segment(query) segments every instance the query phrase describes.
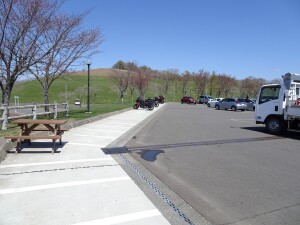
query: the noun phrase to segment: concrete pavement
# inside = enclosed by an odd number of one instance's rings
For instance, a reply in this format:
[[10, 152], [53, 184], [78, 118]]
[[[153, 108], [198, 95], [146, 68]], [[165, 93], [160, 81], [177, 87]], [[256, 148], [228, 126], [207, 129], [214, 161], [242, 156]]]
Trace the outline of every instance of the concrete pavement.
[[0, 165], [0, 225], [7, 225], [27, 224], [36, 225], [94, 224], [151, 225], [165, 225], [170, 224], [160, 212], [114, 159], [109, 155], [105, 155], [101, 149], [120, 139], [135, 126], [164, 107], [163, 104], [151, 111], [145, 110], [131, 110], [71, 129], [63, 135], [63, 145], [59, 146], [55, 154], [51, 155], [51, 148], [52, 144], [48, 141], [43, 142], [40, 140], [32, 142], [32, 146], [22, 145], [24, 147], [19, 154], [8, 154], [5, 159]]

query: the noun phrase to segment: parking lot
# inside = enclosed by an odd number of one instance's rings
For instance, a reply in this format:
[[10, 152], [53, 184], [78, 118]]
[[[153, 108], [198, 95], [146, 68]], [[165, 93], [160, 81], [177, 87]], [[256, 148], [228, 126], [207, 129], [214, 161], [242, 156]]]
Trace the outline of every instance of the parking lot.
[[126, 145], [132, 157], [139, 162], [150, 171], [181, 198], [200, 214], [213, 224], [260, 224], [279, 225], [283, 224], [298, 225], [300, 221], [300, 152], [299, 145], [300, 133], [289, 133], [283, 136], [273, 136], [265, 132], [264, 126], [254, 124], [254, 111], [234, 111], [216, 110], [205, 105], [191, 105], [176, 103], [169, 103], [148, 125], [134, 136]]

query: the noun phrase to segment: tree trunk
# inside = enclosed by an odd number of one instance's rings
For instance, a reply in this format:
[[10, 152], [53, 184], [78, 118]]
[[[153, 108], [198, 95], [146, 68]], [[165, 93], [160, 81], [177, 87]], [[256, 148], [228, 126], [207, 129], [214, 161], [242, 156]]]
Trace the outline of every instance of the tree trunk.
[[2, 93], [2, 104], [7, 104], [7, 106], [9, 106], [9, 102], [11, 94], [11, 90], [9, 86], [10, 85], [7, 85]]
[[[49, 89], [48, 91], [48, 85], [45, 84], [44, 89], [43, 87], [44, 100], [44, 104], [49, 104], [49, 91], [48, 93]], [[49, 106], [45, 106], [45, 112], [49, 112]]]

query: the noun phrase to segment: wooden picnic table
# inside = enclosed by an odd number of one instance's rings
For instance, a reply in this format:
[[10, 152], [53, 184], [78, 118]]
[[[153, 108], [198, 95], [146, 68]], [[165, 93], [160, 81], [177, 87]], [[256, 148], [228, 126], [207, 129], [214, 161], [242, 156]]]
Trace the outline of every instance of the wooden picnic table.
[[[13, 124], [17, 124], [20, 128], [20, 132], [18, 136], [5, 136], [6, 139], [10, 139], [13, 141], [18, 141], [17, 144], [15, 153], [18, 153], [20, 149], [20, 145], [22, 141], [22, 140], [26, 140], [30, 144], [31, 144], [31, 140], [40, 139], [51, 139], [53, 143], [52, 151], [52, 155], [55, 152], [56, 148], [55, 144], [56, 140], [60, 140], [60, 144], [62, 144], [61, 140], [63, 133], [68, 129], [64, 129], [60, 127], [68, 121], [66, 120], [58, 120], [36, 119], [18, 119], [11, 122]], [[33, 134], [34, 131], [45, 131], [49, 133], [45, 135], [41, 135]]]

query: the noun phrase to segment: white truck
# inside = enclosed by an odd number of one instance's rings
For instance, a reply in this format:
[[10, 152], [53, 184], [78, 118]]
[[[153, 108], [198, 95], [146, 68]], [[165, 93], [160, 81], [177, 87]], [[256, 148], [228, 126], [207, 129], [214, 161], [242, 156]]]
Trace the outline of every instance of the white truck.
[[268, 131], [273, 134], [280, 134], [286, 130], [300, 132], [300, 75], [298, 74], [288, 73], [282, 76], [283, 80], [280, 84], [273, 84], [263, 85], [258, 93], [255, 110], [255, 116], [256, 124], [265, 124]]

